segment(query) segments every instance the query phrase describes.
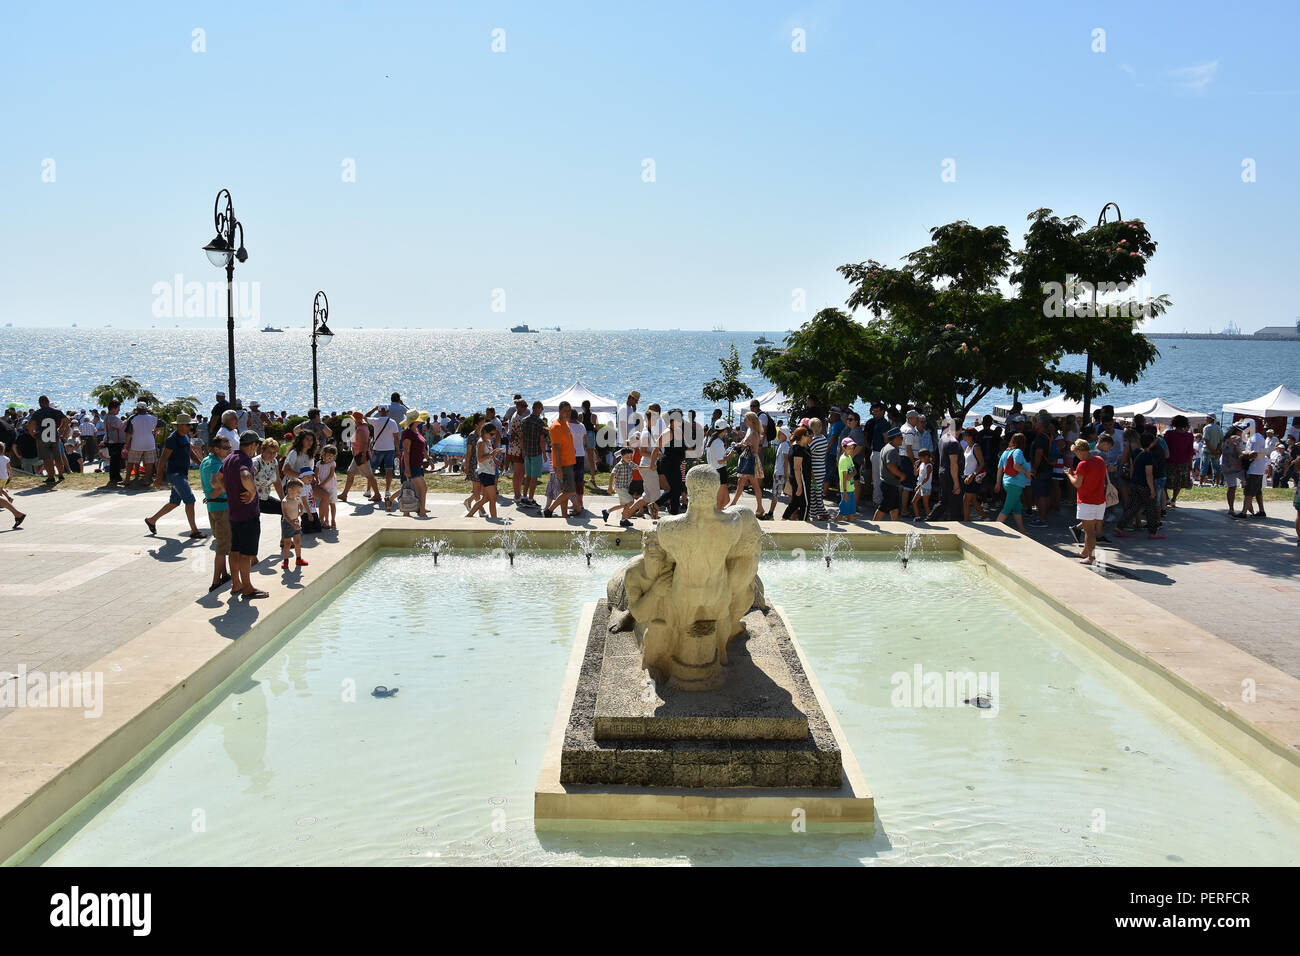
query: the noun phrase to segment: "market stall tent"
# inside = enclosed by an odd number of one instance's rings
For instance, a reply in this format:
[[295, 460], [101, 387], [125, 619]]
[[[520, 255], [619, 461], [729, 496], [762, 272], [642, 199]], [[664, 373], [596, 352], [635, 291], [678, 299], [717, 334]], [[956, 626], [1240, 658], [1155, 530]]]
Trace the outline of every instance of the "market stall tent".
[[[1082, 401], [1070, 399], [1063, 394], [1059, 394], [1036, 402], [1022, 402], [1022, 413], [1028, 417], [1044, 411], [1056, 418], [1063, 417], [1069, 415], [1081, 416], [1083, 411]], [[1011, 406], [995, 406], [993, 416], [1000, 420], [1005, 420], [1011, 413]]]
[[[791, 399], [777, 389], [772, 389], [766, 393], [755, 397], [759, 402], [761, 411], [770, 415], [783, 416], [789, 414], [792, 403]], [[733, 404], [734, 410], [738, 413], [748, 412], [752, 399], [744, 399]]]
[[1169, 425], [1175, 416], [1181, 415], [1187, 418], [1190, 426], [1195, 427], [1208, 421], [1208, 415], [1181, 408], [1158, 397], [1114, 409], [1115, 418], [1130, 419], [1139, 414], [1143, 415], [1146, 421], [1162, 425]]
[[1224, 415], [1236, 415], [1260, 418], [1293, 417], [1300, 416], [1300, 396], [1283, 385], [1279, 386], [1268, 393], [1253, 400], [1231, 404], [1224, 404], [1223, 409]]
[[619, 406], [612, 400], [598, 396], [579, 381], [575, 381], [574, 385], [559, 394], [543, 400], [544, 413], [549, 416], [557, 413], [561, 401], [566, 401], [581, 414], [582, 401], [590, 401], [592, 411], [604, 422], [611, 421]]

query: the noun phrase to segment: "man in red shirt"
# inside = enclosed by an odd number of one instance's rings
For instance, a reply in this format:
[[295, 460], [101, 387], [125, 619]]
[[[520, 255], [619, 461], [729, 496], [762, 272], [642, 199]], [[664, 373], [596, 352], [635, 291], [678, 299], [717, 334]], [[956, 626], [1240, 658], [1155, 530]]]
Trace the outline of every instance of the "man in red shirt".
[[568, 501], [576, 489], [574, 473], [576, 466], [576, 453], [570, 423], [571, 404], [567, 402], [560, 403], [555, 421], [548, 427], [552, 448], [553, 480], [560, 482], [560, 493], [551, 508], [543, 511], [543, 517], [553, 517], [554, 509], [559, 506], [562, 517], [568, 518]]
[[[1076, 516], [1081, 523], [1085, 533], [1085, 540], [1081, 554], [1082, 564], [1093, 565], [1097, 537], [1101, 530], [1106, 510], [1107, 463], [1104, 457], [1091, 451], [1088, 442], [1081, 438], [1074, 442], [1072, 449], [1077, 459], [1077, 466], [1066, 471], [1068, 479], [1077, 490]], [[1107, 435], [1100, 441], [1109, 443]]]

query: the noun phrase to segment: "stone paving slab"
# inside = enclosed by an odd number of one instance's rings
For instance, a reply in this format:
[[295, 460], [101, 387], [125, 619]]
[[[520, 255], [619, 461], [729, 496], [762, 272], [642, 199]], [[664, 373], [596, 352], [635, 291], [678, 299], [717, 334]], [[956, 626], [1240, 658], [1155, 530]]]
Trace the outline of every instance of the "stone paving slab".
[[[1225, 503], [1189, 502], [1169, 511], [1161, 530], [1166, 540], [1149, 541], [1145, 532], [1099, 546], [1096, 573], [1296, 678], [1300, 678], [1300, 548], [1296, 545], [1294, 509], [1289, 502], [1270, 502], [1268, 519], [1229, 519]], [[1029, 529], [1029, 536], [1060, 554], [1075, 556], [1079, 552], [1062, 519], [1045, 529]]]

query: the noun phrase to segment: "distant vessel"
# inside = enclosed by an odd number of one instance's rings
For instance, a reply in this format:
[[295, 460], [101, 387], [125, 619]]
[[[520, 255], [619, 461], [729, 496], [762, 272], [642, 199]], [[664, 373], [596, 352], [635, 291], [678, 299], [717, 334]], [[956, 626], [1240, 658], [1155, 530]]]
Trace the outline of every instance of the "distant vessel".
[[765, 344], [774, 344], [764, 336], [760, 334], [760, 337], [754, 340], [754, 344], [764, 345]]
[[529, 328], [527, 324], [521, 324], [511, 328], [510, 331], [514, 333], [529, 333], [536, 334], [539, 330], [533, 330]]
[[719, 324], [713, 326], [712, 331], [715, 332], [725, 332], [726, 330], [724, 326]]
[[282, 329], [273, 327], [269, 325], [265, 327], [260, 331], [265, 332], [282, 332]]

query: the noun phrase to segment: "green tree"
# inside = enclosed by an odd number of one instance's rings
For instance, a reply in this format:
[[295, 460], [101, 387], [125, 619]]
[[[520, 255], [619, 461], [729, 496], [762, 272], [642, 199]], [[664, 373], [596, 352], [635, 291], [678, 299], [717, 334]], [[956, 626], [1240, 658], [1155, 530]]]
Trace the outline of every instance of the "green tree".
[[[868, 391], [859, 392], [863, 397], [891, 399], [887, 404], [903, 401], [919, 406], [934, 419], [945, 412], [963, 418], [995, 388], [1039, 384], [1041, 363], [1025, 351], [1025, 339], [1032, 329], [1023, 307], [1004, 296], [997, 286], [1011, 265], [1011, 253], [1005, 226], [975, 227], [963, 220], [930, 229], [931, 243], [909, 254], [901, 268], [888, 268], [874, 260], [841, 266], [838, 271], [854, 286], [846, 303], [851, 309], [867, 309], [873, 318], [865, 339], [871, 350], [857, 357], [856, 368]], [[871, 371], [888, 365], [888, 375]]]
[[[1142, 299], [1130, 289], [1144, 274], [1157, 246], [1142, 220], [1120, 220], [1100, 223], [1090, 229], [1080, 216], [1057, 217], [1050, 209], [1041, 208], [1028, 215], [1030, 226], [1024, 238], [1024, 248], [1015, 254], [1016, 269], [1009, 278], [1018, 286], [1018, 297], [1025, 312], [1035, 325], [1036, 349], [1050, 356], [1046, 387], [1056, 386], [1070, 397], [1087, 403], [1108, 391], [1106, 385], [1092, 371], [1131, 386], [1160, 354], [1152, 342], [1139, 331], [1141, 321], [1165, 313], [1171, 304], [1167, 294]], [[1058, 364], [1065, 354], [1086, 354], [1088, 365], [1083, 372], [1065, 371]]]
[[145, 388], [136, 380], [128, 376], [120, 375], [114, 377], [107, 383], [94, 387], [90, 393], [97, 403], [105, 408], [115, 400], [128, 410], [138, 401], [143, 401], [152, 408], [162, 406], [161, 402], [153, 392]]
[[827, 308], [820, 311], [786, 338], [782, 347], [760, 346], [754, 354], [750, 365], [800, 406], [805, 402], [824, 409], [835, 403], [849, 403], [860, 394], [876, 394], [872, 391], [858, 392], [865, 387], [863, 374], [868, 368], [858, 361], [870, 351], [866, 340], [869, 330], [839, 309]]
[[734, 403], [742, 398], [749, 398], [753, 396], [753, 392], [747, 384], [740, 380], [740, 361], [734, 341], [730, 346], [729, 355], [719, 359], [722, 373], [721, 377], [709, 381], [703, 386], [702, 394], [705, 399], [716, 403], [725, 402], [728, 426], [734, 422]]

